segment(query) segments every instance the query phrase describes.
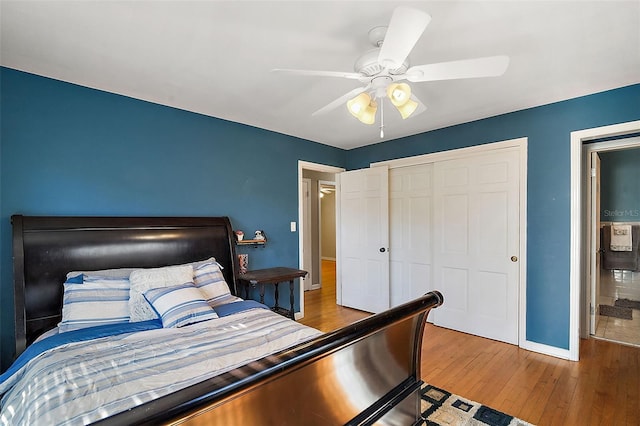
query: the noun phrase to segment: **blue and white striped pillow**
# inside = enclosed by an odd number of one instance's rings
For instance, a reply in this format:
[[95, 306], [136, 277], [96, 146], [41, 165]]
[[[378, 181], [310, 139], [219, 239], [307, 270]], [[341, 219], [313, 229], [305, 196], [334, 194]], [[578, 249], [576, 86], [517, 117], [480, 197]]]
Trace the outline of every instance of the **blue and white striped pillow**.
[[199, 289], [194, 286], [192, 282], [180, 285], [160, 288], [154, 288], [143, 292], [144, 297], [149, 303], [161, 318], [164, 328], [180, 327], [199, 322], [217, 318], [219, 317], [212, 308], [208, 305]]
[[230, 296], [230, 290], [228, 285], [225, 280], [218, 262], [212, 261], [199, 266], [194, 271], [194, 284], [202, 293], [205, 299], [210, 305], [214, 306]]
[[64, 332], [101, 325], [121, 323], [128, 323], [130, 319], [129, 314], [129, 297], [130, 287], [128, 279], [102, 279], [96, 278], [82, 283], [75, 283], [65, 282], [63, 299], [62, 320], [59, 325], [59, 331]]

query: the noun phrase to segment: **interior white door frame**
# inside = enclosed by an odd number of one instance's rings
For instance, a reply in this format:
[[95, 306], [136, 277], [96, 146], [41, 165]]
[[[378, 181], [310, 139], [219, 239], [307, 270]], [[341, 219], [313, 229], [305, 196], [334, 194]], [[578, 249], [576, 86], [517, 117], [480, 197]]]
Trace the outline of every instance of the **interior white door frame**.
[[305, 291], [313, 289], [313, 269], [311, 229], [311, 178], [302, 178], [303, 188], [302, 200], [303, 210], [302, 218], [300, 222], [301, 232], [303, 244], [301, 252], [300, 269], [306, 270], [309, 274], [303, 279], [304, 283]]
[[[299, 160], [298, 161], [298, 222], [299, 244], [299, 267], [302, 267], [304, 235], [303, 228], [304, 213], [303, 208], [304, 198], [303, 189], [304, 191], [303, 178], [304, 170], [309, 170], [321, 172], [338, 173], [345, 171], [344, 168]], [[304, 286], [300, 284], [299, 289], [300, 311], [295, 314], [295, 318], [299, 319], [304, 317]], [[336, 197], [339, 197], [339, 188], [336, 186]], [[336, 283], [336, 290], [338, 295], [340, 290], [338, 287], [339, 283]], [[339, 235], [336, 235], [336, 239], [339, 240]], [[340, 206], [336, 206], [337, 210]], [[335, 232], [339, 232], [338, 228]]]
[[600, 254], [598, 250], [600, 246], [600, 194], [601, 166], [600, 160], [598, 152], [592, 152], [589, 158], [589, 166], [584, 169], [587, 174], [585, 182], [587, 188], [585, 193], [589, 206], [585, 211], [587, 219], [587, 224], [590, 229], [590, 237], [585, 241], [589, 248], [589, 268], [584, 269], [587, 275], [585, 282], [590, 282], [590, 289], [588, 297], [589, 314], [590, 320], [589, 329], [589, 333], [595, 334], [598, 325], [599, 313], [600, 266]]
[[571, 132], [571, 144], [570, 148], [571, 168], [570, 184], [571, 188], [570, 272], [570, 322], [568, 360], [579, 361], [579, 342], [581, 331], [580, 325], [581, 321], [581, 291], [587, 291], [582, 284], [586, 278], [585, 268], [590, 266], [584, 260], [588, 253], [590, 238], [582, 219], [584, 206], [583, 201], [584, 182], [583, 175], [584, 166], [583, 143], [597, 139], [635, 134], [640, 132], [640, 120]]
[[[594, 301], [594, 306], [597, 306], [597, 295], [593, 294], [592, 288], [589, 284], [589, 278], [592, 260], [590, 254], [593, 254], [592, 241], [594, 241], [592, 233], [592, 217], [587, 215], [583, 237], [585, 255], [583, 273], [585, 285], [581, 288], [581, 300], [580, 304], [583, 308], [580, 317], [580, 337], [584, 338], [588, 338], [591, 331], [595, 334], [595, 330], [591, 330], [589, 314], [591, 308], [590, 301]], [[583, 175], [581, 182], [585, 187], [581, 192], [585, 196], [584, 207], [587, 212], [592, 208], [593, 199], [590, 195], [589, 190], [589, 160], [593, 153], [597, 153], [625, 149], [640, 147], [640, 137], [633, 137], [625, 139], [617, 139], [603, 142], [599, 142], [583, 145], [582, 159]], [[624, 138], [624, 133], [620, 136]]]
[[525, 349], [558, 357], [566, 358], [565, 353], [558, 353], [557, 348], [528, 341], [526, 337], [526, 305], [527, 237], [526, 229], [527, 219], [527, 154], [528, 138], [524, 137], [515, 139], [479, 145], [463, 148], [374, 163], [371, 163], [370, 167], [385, 166], [392, 168], [410, 166], [420, 164], [457, 159], [497, 150], [518, 147], [519, 151], [520, 184], [519, 191], [521, 195], [519, 202], [520, 215], [519, 238], [519, 294], [518, 298], [519, 320], [519, 346]]

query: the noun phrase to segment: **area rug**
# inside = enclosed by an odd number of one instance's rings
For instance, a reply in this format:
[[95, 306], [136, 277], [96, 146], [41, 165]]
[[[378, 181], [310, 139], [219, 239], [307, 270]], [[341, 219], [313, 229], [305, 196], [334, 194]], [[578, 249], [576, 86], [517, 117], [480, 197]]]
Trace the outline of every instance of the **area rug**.
[[606, 305], [599, 305], [599, 314], [603, 316], [615, 317], [616, 318], [631, 320], [632, 318], [632, 309], [627, 307], [614, 306]]
[[461, 397], [444, 390], [428, 384], [424, 384], [421, 390], [422, 400], [422, 414], [423, 420], [421, 425], [432, 426], [460, 426], [464, 425], [475, 426], [532, 426], [531, 424], [524, 421], [481, 404]]
[[623, 307], [640, 310], [640, 301], [627, 299], [626, 298], [624, 299], [617, 299], [614, 304], [614, 305], [619, 307]]

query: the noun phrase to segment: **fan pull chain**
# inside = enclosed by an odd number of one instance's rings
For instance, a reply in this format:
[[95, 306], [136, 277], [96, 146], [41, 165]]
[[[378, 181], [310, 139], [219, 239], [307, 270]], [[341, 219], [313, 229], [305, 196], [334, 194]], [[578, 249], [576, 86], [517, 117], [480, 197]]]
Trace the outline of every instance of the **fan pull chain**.
[[382, 98], [380, 98], [380, 137], [381, 139], [384, 138], [384, 99]]

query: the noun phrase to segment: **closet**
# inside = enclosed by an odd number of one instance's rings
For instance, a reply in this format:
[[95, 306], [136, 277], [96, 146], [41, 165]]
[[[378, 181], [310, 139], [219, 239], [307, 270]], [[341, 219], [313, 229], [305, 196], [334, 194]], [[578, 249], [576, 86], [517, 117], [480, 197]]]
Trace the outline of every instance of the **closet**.
[[341, 281], [342, 305], [372, 312], [377, 312], [398, 305], [434, 289], [440, 290], [445, 295], [445, 304], [431, 313], [430, 319], [438, 325], [514, 344], [518, 344], [519, 328], [519, 291], [524, 269], [521, 257], [524, 251], [520, 225], [522, 219], [521, 194], [525, 189], [521, 168], [526, 167], [526, 138], [501, 143], [377, 164], [369, 168], [340, 174], [340, 231], [339, 256], [342, 266], [338, 273]]

